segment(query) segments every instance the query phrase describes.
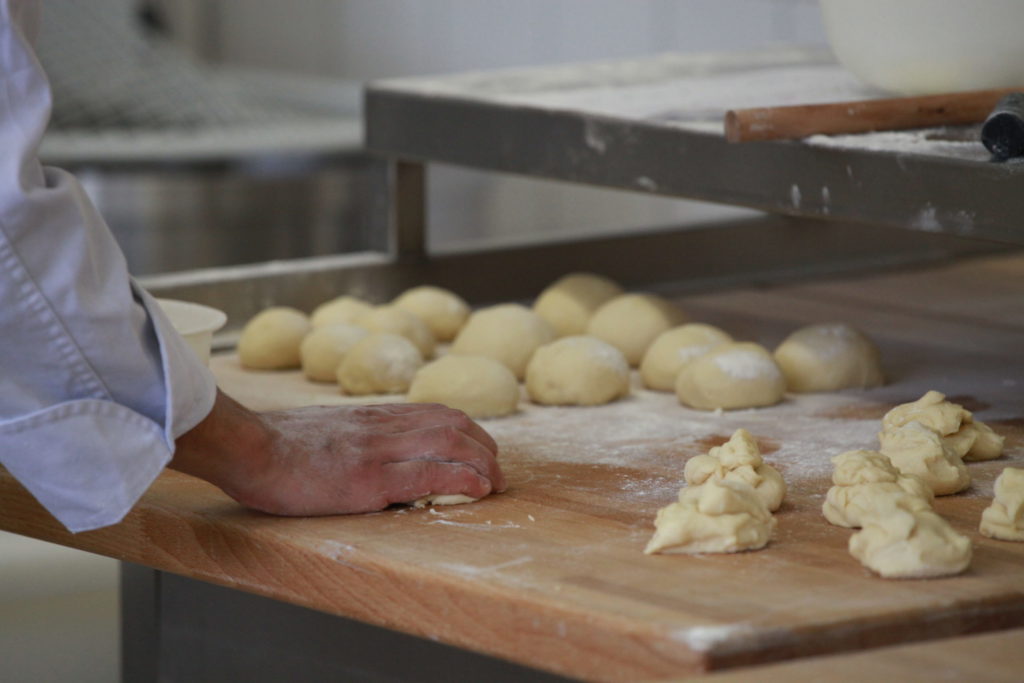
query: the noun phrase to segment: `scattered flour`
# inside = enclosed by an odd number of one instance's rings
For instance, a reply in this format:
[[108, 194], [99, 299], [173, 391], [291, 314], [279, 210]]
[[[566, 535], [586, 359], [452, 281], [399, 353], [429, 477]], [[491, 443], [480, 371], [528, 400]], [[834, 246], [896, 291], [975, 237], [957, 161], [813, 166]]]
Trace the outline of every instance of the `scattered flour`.
[[721, 371], [733, 378], [746, 380], [780, 375], [780, 370], [770, 359], [741, 349], [720, 354], [714, 357], [714, 362]]

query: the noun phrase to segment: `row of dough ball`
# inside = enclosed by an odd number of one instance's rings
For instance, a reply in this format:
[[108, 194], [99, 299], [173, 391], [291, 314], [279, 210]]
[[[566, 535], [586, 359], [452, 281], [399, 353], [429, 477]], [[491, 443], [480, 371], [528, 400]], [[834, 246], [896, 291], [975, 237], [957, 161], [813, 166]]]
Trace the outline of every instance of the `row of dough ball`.
[[638, 366], [645, 386], [653, 390], [674, 391], [682, 404], [702, 410], [749, 408], [777, 404], [787, 390], [802, 393], [873, 387], [884, 383], [878, 349], [864, 334], [844, 323], [812, 325], [791, 333], [772, 354], [759, 344], [737, 341], [718, 327], [699, 323], [686, 323], [687, 315], [667, 300], [652, 294], [625, 294], [619, 285], [601, 276], [575, 272], [560, 279], [543, 291], [534, 304], [534, 310], [561, 336], [585, 333], [618, 347], [631, 366]]
[[[850, 537], [849, 552], [863, 564], [885, 578], [925, 578], [958, 574], [968, 568], [972, 553], [970, 539], [954, 530], [932, 507], [933, 497], [962, 491], [971, 481], [962, 459], [987, 460], [1002, 455], [1003, 439], [961, 406], [947, 401], [941, 392], [930, 391], [917, 401], [896, 406], [883, 417], [879, 451], [855, 450], [833, 457], [833, 482], [821, 510], [828, 521], [834, 525], [862, 529]], [[995, 501], [983, 514], [980, 529], [984, 535], [1010, 540], [1024, 540], [1024, 471], [1007, 468], [997, 481]]]
[[310, 319], [296, 309], [277, 307], [261, 312], [245, 326], [238, 347], [241, 364], [250, 369], [289, 369], [301, 366], [307, 378], [316, 381], [336, 381], [347, 394], [358, 395], [409, 392], [409, 401], [438, 402], [463, 410], [474, 417], [492, 417], [515, 412], [519, 398], [518, 380], [525, 379], [529, 396], [538, 403], [587, 405], [608, 402], [629, 392], [629, 366], [618, 349], [595, 338], [578, 336], [555, 340], [555, 333], [537, 314], [518, 304], [498, 305], [476, 312], [456, 331], [453, 317], [448, 316], [446, 335], [457, 334], [448, 355], [424, 366], [435, 348], [431, 330], [416, 316], [398, 305], [409, 298], [409, 291], [389, 306], [373, 307], [353, 297], [342, 297], [318, 308]]
[[[487, 357], [505, 365], [518, 380], [524, 380], [532, 400], [547, 404], [596, 405], [628, 395], [628, 366], [638, 366], [645, 385], [654, 390], [674, 390], [682, 404], [704, 410], [758, 407], [778, 403], [786, 390], [819, 391], [881, 383], [877, 349], [862, 334], [842, 324], [810, 326], [791, 334], [773, 354], [755, 343], [733, 341], [727, 333], [707, 324], [686, 323], [686, 314], [667, 300], [652, 294], [624, 293], [616, 283], [597, 275], [576, 273], [561, 278], [543, 291], [531, 310], [516, 304], [497, 305], [470, 314], [465, 301], [450, 291], [426, 286], [406, 291], [389, 305], [376, 307], [350, 296], [342, 296], [317, 308], [308, 320], [300, 311], [280, 307], [266, 310], [247, 324], [238, 347], [243, 366], [262, 370], [302, 367], [307, 377], [316, 381], [337, 381], [348, 394], [401, 393], [408, 388], [419, 365], [433, 355], [436, 341], [454, 340], [450, 350], [453, 355]], [[458, 378], [480, 372], [480, 382], [494, 384], [490, 392], [505, 399], [513, 393], [504, 377], [486, 363], [450, 361], [426, 374], [434, 379], [409, 398], [450, 403], [458, 400], [454, 387], [443, 390], [440, 379], [450, 372]], [[361, 330], [406, 337], [420, 351], [420, 363], [400, 341], [377, 334], [366, 340]], [[475, 411], [480, 418], [513, 412], [514, 408], [485, 407]], [[559, 337], [563, 338], [542, 354], [531, 373], [526, 372], [535, 353]], [[482, 388], [459, 402], [463, 405], [488, 393]], [[469, 387], [470, 379], [449, 384]], [[343, 359], [355, 350], [345, 371]]]
[[310, 316], [296, 309], [288, 307], [274, 307], [264, 310], [248, 322], [243, 330], [238, 346], [240, 360], [246, 368], [266, 370], [290, 369], [302, 366], [307, 377], [316, 381], [332, 381], [336, 367], [335, 358], [347, 352], [360, 335], [351, 328], [360, 328], [368, 332], [390, 333], [405, 337], [416, 346], [422, 356], [429, 357], [433, 355], [437, 341], [448, 341], [456, 335], [469, 316], [469, 305], [455, 293], [437, 287], [421, 286], [406, 291], [388, 305], [376, 306], [351, 296], [342, 296], [318, 306]]
[[640, 366], [641, 378], [649, 389], [675, 392], [680, 402], [693, 408], [706, 410], [747, 408], [774, 405], [780, 401], [787, 390], [798, 393], [836, 391], [848, 388], [866, 388], [880, 385], [883, 381], [878, 349], [866, 336], [845, 323], [818, 324], [800, 328], [788, 336], [772, 353], [757, 343], [735, 341], [724, 331], [711, 325], [691, 323], [666, 331], [656, 338], [646, 353]]

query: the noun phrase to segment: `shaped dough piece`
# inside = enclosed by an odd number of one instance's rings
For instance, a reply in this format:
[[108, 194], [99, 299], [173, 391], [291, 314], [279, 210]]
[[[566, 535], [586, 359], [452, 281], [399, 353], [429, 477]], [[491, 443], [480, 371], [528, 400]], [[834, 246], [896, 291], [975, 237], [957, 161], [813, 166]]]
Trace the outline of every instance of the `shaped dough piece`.
[[511, 371], [503, 364], [493, 359], [480, 356], [447, 355], [420, 368], [416, 374], [409, 389], [408, 400], [412, 402], [436, 402], [464, 412], [472, 418], [487, 418], [508, 415], [516, 412], [520, 396], [519, 384]]
[[419, 351], [406, 337], [388, 333], [373, 333], [360, 341], [347, 353], [337, 371], [338, 383], [345, 392], [352, 395], [385, 394], [404, 393], [409, 387], [416, 372], [424, 362]]
[[435, 348], [435, 339], [426, 323], [417, 316], [394, 305], [378, 306], [356, 318], [356, 324], [373, 332], [391, 333], [403, 336], [416, 346], [423, 358], [429, 358], [433, 355]]
[[900, 472], [917, 476], [925, 482], [937, 496], [954, 494], [967, 488], [970, 484], [970, 475], [962, 460], [943, 440], [937, 433], [918, 422], [910, 422], [896, 428], [888, 428], [879, 433], [880, 449]]
[[711, 479], [701, 486], [680, 489], [678, 501], [658, 510], [655, 521], [656, 531], [644, 550], [644, 554], [663, 553], [695, 554], [700, 553], [729, 553], [762, 548], [768, 543], [776, 522], [762, 500], [750, 486], [741, 481]]
[[337, 382], [337, 369], [344, 357], [353, 346], [370, 333], [363, 328], [343, 323], [335, 323], [315, 327], [303, 340], [300, 346], [301, 363], [304, 375], [312, 381]]
[[980, 532], [987, 537], [1009, 541], [1024, 541], [1024, 469], [1014, 468], [1005, 468], [995, 482], [995, 497], [990, 506], [983, 511], [980, 526]]
[[690, 323], [668, 330], [657, 337], [646, 352], [640, 366], [640, 372], [645, 386], [653, 390], [674, 391], [679, 373], [684, 366], [721, 344], [733, 341], [730, 335], [715, 326], [698, 323]]
[[707, 454], [695, 456], [686, 463], [684, 474], [687, 483], [691, 486], [699, 486], [710, 480], [720, 480], [741, 481], [752, 487], [770, 511], [779, 509], [786, 492], [786, 486], [782, 476], [772, 465], [763, 462], [757, 442], [747, 430], [739, 429], [733, 435], [730, 440], [721, 446], [711, 448]]
[[631, 366], [637, 366], [656, 337], [673, 327], [687, 321], [687, 315], [668, 300], [652, 294], [623, 294], [606, 302], [592, 316], [587, 326], [587, 334], [598, 338], [613, 345], [623, 353]]
[[460, 494], [437, 494], [423, 497], [411, 502], [409, 505], [415, 508], [423, 508], [429, 506], [452, 505], [464, 504], [474, 502], [480, 499]]
[[835, 467], [832, 478], [834, 486], [829, 489], [822, 510], [827, 520], [834, 525], [851, 528], [861, 527], [861, 519], [879, 505], [879, 498], [908, 495], [917, 499], [920, 504], [909, 503], [916, 509], [930, 509], [933, 496], [931, 488], [917, 476], [901, 473], [884, 454], [872, 451], [856, 450], [848, 451], [831, 459]]
[[485, 356], [505, 364], [520, 381], [524, 377], [527, 365], [537, 348], [555, 339], [555, 333], [547, 322], [531, 310], [519, 304], [503, 304], [475, 311], [454, 341], [450, 350], [452, 354]]
[[865, 566], [886, 578], [925, 578], [959, 574], [968, 567], [972, 554], [971, 542], [968, 538], [958, 533], [943, 519], [933, 511], [916, 509], [914, 496], [888, 496], [880, 499], [878, 506], [862, 519], [863, 529], [852, 535], [849, 541], [849, 552]]
[[533, 306], [533, 310], [550, 324], [558, 337], [581, 335], [586, 331], [587, 325], [594, 312], [607, 301], [623, 293], [622, 288], [615, 282], [605, 277], [589, 273], [572, 273], [562, 277], [547, 287], [538, 297]]
[[394, 306], [414, 314], [426, 323], [435, 338], [439, 341], [451, 342], [465, 323], [470, 313], [469, 307], [465, 300], [450, 290], [432, 286], [418, 286], [404, 292], [392, 302]]
[[966, 461], [988, 460], [1001, 456], [1005, 440], [985, 424], [975, 420], [971, 412], [957, 404], [947, 401], [945, 395], [937, 391], [929, 391], [920, 400], [895, 407], [883, 417], [883, 431], [898, 428], [912, 421], [917, 422], [938, 434], [948, 448]]
[[303, 339], [311, 328], [309, 318], [302, 312], [296, 309], [287, 307], [272, 307], [261, 312], [248, 321], [241, 334], [237, 348], [241, 364], [246, 368], [265, 370], [277, 370], [298, 368], [301, 362], [300, 347]]
[[532, 401], [547, 405], [575, 405], [586, 406], [604, 404], [629, 394], [629, 366], [621, 352], [613, 346], [594, 337], [582, 336], [568, 336], [538, 348], [528, 365], [526, 373], [526, 389]]
[[858, 330], [844, 323], [827, 323], [807, 326], [793, 332], [775, 350], [774, 357], [785, 377], [788, 389], [799, 393], [836, 391], [849, 388], [865, 388], [879, 386], [884, 382], [880, 361], [880, 354], [874, 343]]
[[773, 405], [782, 400], [786, 387], [782, 373], [767, 350], [757, 344], [745, 342], [724, 344], [693, 361], [681, 370], [675, 388], [678, 399], [683, 404], [693, 408], [705, 410], [750, 408]]
[[311, 316], [311, 322], [314, 327], [319, 327], [323, 325], [342, 323], [347, 324], [355, 324], [357, 318], [373, 309], [373, 305], [358, 298], [347, 295], [343, 295], [320, 305], [313, 312]]

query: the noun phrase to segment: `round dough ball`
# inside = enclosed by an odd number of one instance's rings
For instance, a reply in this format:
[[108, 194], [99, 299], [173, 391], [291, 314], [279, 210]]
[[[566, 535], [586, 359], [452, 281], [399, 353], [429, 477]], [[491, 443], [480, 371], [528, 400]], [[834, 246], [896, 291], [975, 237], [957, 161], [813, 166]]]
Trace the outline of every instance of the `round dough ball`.
[[435, 339], [426, 323], [417, 316], [393, 305], [378, 306], [356, 318], [356, 324], [373, 332], [384, 332], [396, 334], [405, 337], [417, 347], [424, 358], [428, 358], [433, 355], [435, 348]]
[[470, 313], [469, 305], [459, 296], [448, 290], [432, 286], [419, 286], [406, 291], [393, 301], [393, 305], [414, 314], [426, 323], [436, 339], [440, 341], [451, 341], [463, 326]]
[[342, 323], [335, 323], [314, 328], [303, 340], [300, 346], [301, 363], [304, 375], [312, 381], [337, 382], [337, 369], [344, 357], [353, 346], [369, 334], [364, 328]]
[[320, 305], [313, 312], [311, 316], [312, 326], [317, 327], [328, 324], [340, 323], [355, 324], [357, 318], [373, 309], [373, 305], [352, 296], [344, 295]]
[[584, 334], [588, 323], [594, 312], [607, 301], [623, 293], [623, 289], [614, 281], [599, 275], [588, 273], [571, 273], [557, 280], [546, 288], [533, 304], [534, 311], [548, 322], [559, 337]]
[[690, 323], [671, 329], [659, 335], [647, 350], [640, 367], [640, 372], [645, 386], [651, 389], [663, 391], [674, 391], [676, 380], [682, 368], [697, 358], [721, 344], [733, 341], [731, 336], [719, 328], [710, 325], [698, 323]]
[[490, 358], [479, 356], [448, 355], [424, 366], [416, 373], [409, 390], [408, 398], [409, 402], [422, 402], [439, 403], [464, 412], [472, 418], [500, 417], [516, 412], [520, 395], [519, 385], [513, 373], [503, 364]]
[[880, 360], [880, 353], [874, 343], [858, 330], [844, 323], [829, 323], [806, 326], [792, 333], [775, 349], [774, 356], [784, 375], [789, 389], [794, 392], [825, 392], [851, 388], [863, 388], [880, 386], [884, 381]]
[[677, 396], [682, 404], [693, 408], [706, 410], [747, 408], [774, 405], [781, 400], [786, 389], [784, 376], [768, 351], [760, 345], [748, 342], [738, 343], [733, 342], [722, 345], [693, 361], [681, 370], [675, 386]]
[[596, 311], [587, 326], [587, 333], [611, 344], [622, 351], [631, 366], [638, 366], [648, 348], [657, 336], [673, 327], [686, 322], [687, 316], [676, 306], [664, 298], [650, 294], [625, 294], [609, 300]]
[[309, 318], [301, 311], [288, 307], [271, 307], [254, 316], [244, 327], [237, 348], [241, 364], [246, 368], [266, 370], [291, 369], [300, 367], [300, 344], [311, 328]]
[[538, 315], [520, 304], [500, 304], [473, 313], [452, 344], [451, 353], [463, 355], [480, 355], [502, 362], [520, 380], [524, 377], [527, 364], [537, 348], [555, 338], [554, 330]]
[[418, 349], [405, 337], [389, 333], [373, 333], [356, 343], [346, 355], [337, 369], [337, 381], [345, 392], [352, 395], [383, 394], [403, 393], [407, 391], [416, 372], [423, 364], [423, 359]]
[[613, 346], [594, 337], [580, 336], [569, 336], [540, 347], [529, 362], [526, 374], [526, 387], [529, 395], [534, 402], [550, 405], [598, 405], [613, 401], [629, 394], [629, 366], [623, 354]]

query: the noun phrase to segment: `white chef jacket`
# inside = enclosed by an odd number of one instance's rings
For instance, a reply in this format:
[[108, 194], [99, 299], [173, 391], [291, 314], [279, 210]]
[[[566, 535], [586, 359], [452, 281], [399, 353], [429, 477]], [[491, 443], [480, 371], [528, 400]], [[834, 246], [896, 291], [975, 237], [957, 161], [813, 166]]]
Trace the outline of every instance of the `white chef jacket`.
[[124, 258], [107, 227], [71, 174], [39, 164], [36, 152], [50, 115], [51, 97], [46, 77], [30, 46], [40, 16], [37, 0], [0, 0], [0, 462], [70, 531], [83, 531], [119, 522], [172, 457], [176, 438], [199, 423], [211, 411], [216, 391], [212, 375], [185, 344], [151, 298], [129, 276]]

